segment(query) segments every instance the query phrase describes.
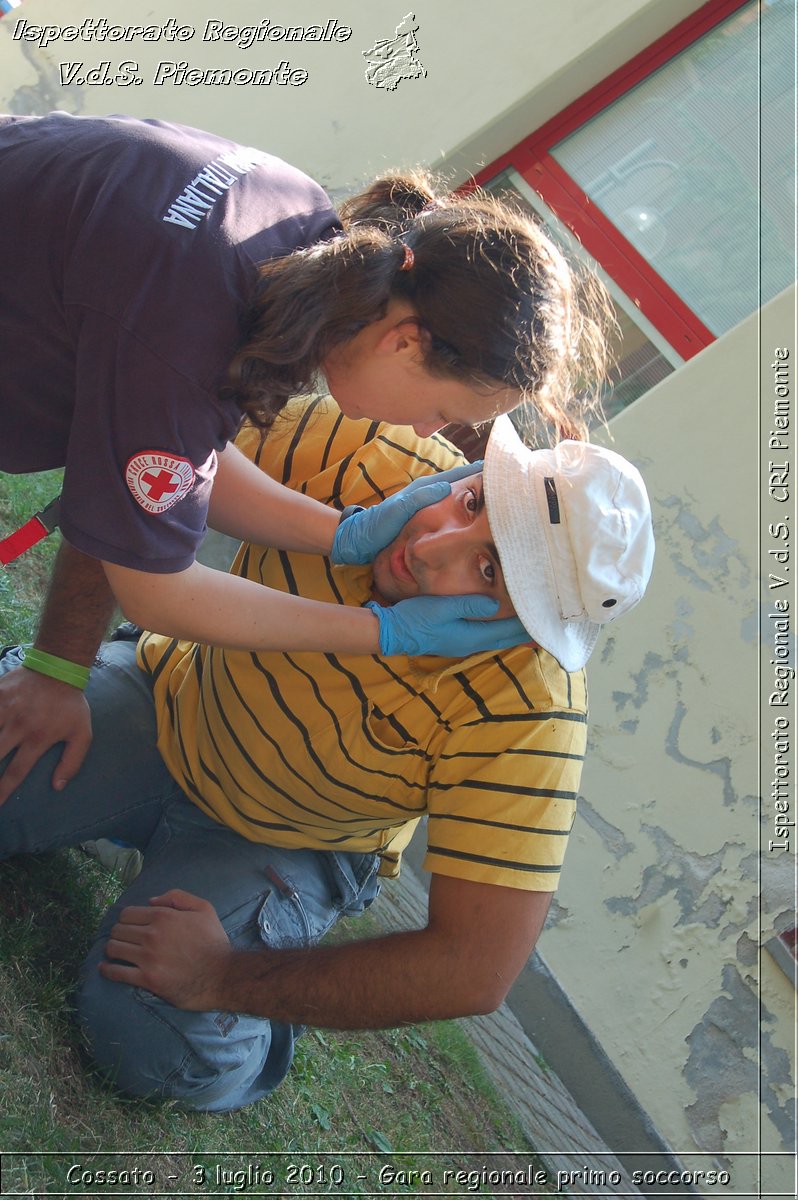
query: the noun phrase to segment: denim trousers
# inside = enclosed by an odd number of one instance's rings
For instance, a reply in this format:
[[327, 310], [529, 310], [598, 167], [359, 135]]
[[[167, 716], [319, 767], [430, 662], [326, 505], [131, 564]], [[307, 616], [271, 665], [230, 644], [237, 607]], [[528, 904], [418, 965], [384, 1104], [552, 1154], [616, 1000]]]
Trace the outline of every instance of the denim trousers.
[[[211, 902], [236, 949], [279, 948], [313, 945], [342, 916], [360, 913], [378, 894], [376, 855], [281, 849], [251, 842], [203, 814], [170, 776], [156, 747], [155, 711], [148, 678], [136, 665], [134, 640], [105, 644], [86, 691], [92, 714], [93, 742], [81, 770], [62, 792], [53, 791], [50, 781], [62, 747], [49, 750], [0, 810], [0, 858], [61, 848], [102, 837], [121, 839], [143, 851], [143, 871], [105, 916], [82, 970], [77, 997], [78, 1015], [91, 1056], [115, 1085], [126, 1094], [153, 1099], [170, 1099], [189, 1109], [223, 1112], [247, 1105], [270, 1093], [287, 1074], [301, 1027], [240, 1013], [181, 1011], [144, 989], [104, 980], [97, 970], [110, 930], [123, 906], [148, 904], [149, 898], [179, 887]], [[20, 650], [11, 647], [0, 660], [0, 675], [19, 664]]]

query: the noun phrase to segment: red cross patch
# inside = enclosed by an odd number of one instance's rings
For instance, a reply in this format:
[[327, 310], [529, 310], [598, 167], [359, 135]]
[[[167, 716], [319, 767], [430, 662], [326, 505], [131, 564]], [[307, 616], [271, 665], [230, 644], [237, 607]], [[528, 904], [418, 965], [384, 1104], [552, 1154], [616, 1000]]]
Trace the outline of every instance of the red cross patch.
[[193, 485], [195, 474], [193, 466], [188, 459], [153, 451], [137, 453], [128, 461], [125, 474], [126, 483], [137, 503], [149, 513], [161, 513], [170, 508], [187, 494]]

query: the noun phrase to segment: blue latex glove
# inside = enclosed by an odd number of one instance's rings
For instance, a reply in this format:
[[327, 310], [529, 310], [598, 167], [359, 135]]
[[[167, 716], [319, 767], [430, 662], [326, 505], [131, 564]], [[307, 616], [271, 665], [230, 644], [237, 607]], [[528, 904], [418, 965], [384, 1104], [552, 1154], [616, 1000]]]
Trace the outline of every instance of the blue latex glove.
[[420, 476], [407, 485], [398, 495], [406, 495], [433, 482], [444, 481], [451, 483], [463, 478], [473, 475], [482, 471], [484, 467], [484, 460], [479, 460], [473, 463], [464, 463], [445, 471], [426, 476]]
[[517, 618], [509, 618], [496, 621], [485, 620], [497, 612], [498, 602], [488, 596], [470, 595], [466, 596], [425, 596], [404, 600], [390, 607], [381, 607], [372, 601], [364, 605], [377, 615], [380, 625], [380, 652], [385, 655], [416, 655], [432, 654], [453, 658], [463, 658], [479, 652], [496, 650], [531, 641], [530, 635]]
[[421, 509], [445, 499], [451, 491], [451, 482], [481, 470], [482, 463], [462, 465], [445, 472], [418, 478], [394, 495], [374, 506], [355, 512], [340, 523], [334, 538], [331, 554], [332, 562], [338, 564], [360, 564], [371, 562], [377, 553], [393, 541], [410, 518]]

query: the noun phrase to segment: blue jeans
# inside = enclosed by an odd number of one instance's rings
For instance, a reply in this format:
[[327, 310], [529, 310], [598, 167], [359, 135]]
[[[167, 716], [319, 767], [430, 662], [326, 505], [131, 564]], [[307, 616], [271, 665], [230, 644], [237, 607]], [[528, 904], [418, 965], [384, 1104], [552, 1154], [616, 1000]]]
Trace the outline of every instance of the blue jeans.
[[[278, 1085], [288, 1071], [301, 1027], [239, 1013], [181, 1011], [146, 990], [104, 980], [96, 969], [121, 907], [147, 904], [150, 897], [177, 887], [211, 901], [232, 943], [240, 949], [313, 945], [342, 916], [362, 912], [378, 893], [375, 855], [280, 849], [253, 843], [204, 815], [171, 778], [155, 745], [155, 712], [148, 680], [135, 663], [135, 641], [113, 641], [101, 649], [101, 664], [93, 669], [86, 694], [91, 707], [94, 739], [81, 771], [61, 793], [49, 786], [61, 747], [45, 755], [0, 810], [0, 857], [51, 850], [102, 837], [124, 839], [144, 852], [144, 870], [106, 915], [81, 973], [77, 1010], [93, 1059], [121, 1090], [134, 1096], [174, 1100], [188, 1108], [210, 1111], [234, 1110], [264, 1097]], [[19, 652], [11, 649], [0, 660], [0, 675], [19, 663]]]

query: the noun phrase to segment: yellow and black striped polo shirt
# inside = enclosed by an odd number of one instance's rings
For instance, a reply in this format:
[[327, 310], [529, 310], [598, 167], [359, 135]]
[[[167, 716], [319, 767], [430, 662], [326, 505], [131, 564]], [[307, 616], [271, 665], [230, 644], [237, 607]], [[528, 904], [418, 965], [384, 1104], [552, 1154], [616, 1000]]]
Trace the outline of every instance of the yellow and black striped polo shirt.
[[[546, 891], [554, 891], [573, 819], [586, 741], [585, 673], [566, 674], [549, 654], [524, 647], [458, 660], [325, 654], [227, 651], [145, 634], [140, 643], [140, 662], [153, 678], [159, 729], [159, 748], [173, 776], [204, 811], [251, 840], [283, 846], [382, 852], [387, 869], [408, 841], [418, 817], [429, 815], [427, 869], [475, 881]], [[295, 404], [262, 446], [255, 431], [245, 431], [238, 445], [273, 477], [334, 506], [374, 503], [418, 476], [453, 465], [461, 456], [444, 438], [418, 439], [410, 429], [343, 418], [330, 400]], [[248, 579], [318, 600], [358, 605], [370, 598], [371, 567], [332, 567], [326, 558], [243, 545], [232, 569]]]

